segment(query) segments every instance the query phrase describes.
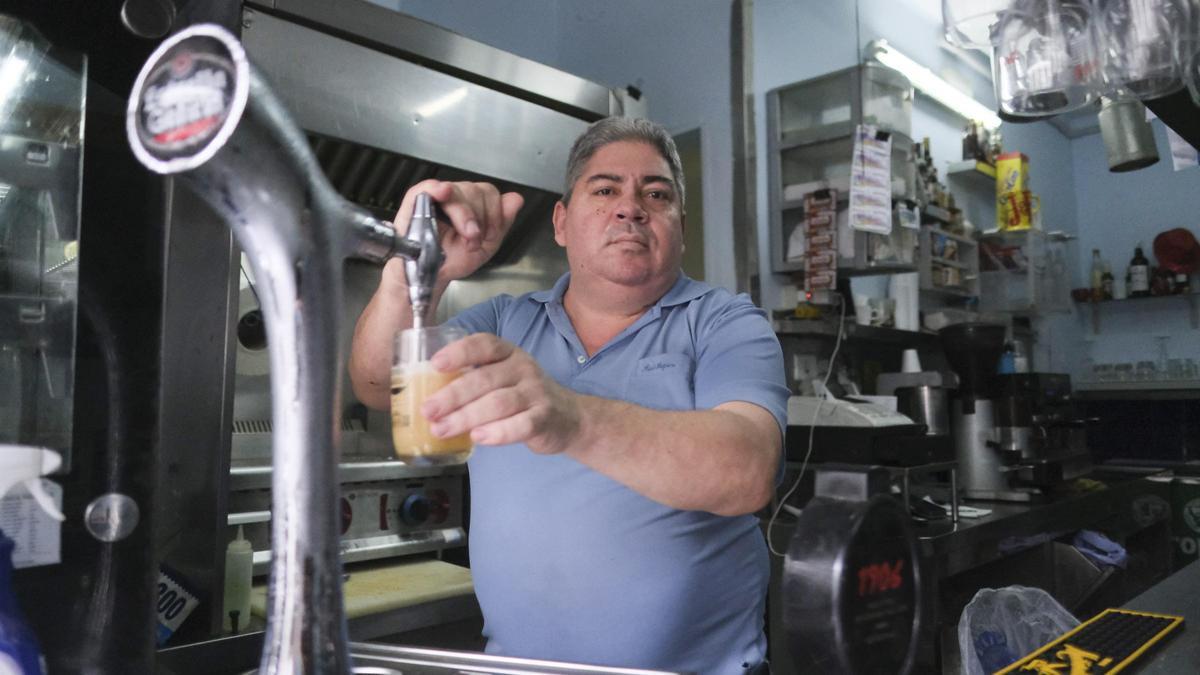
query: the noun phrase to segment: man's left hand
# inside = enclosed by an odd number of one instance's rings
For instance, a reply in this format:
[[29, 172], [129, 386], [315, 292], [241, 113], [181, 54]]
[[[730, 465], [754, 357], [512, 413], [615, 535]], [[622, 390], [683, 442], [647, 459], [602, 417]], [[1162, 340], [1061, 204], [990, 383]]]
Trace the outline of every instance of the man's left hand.
[[581, 398], [549, 377], [529, 354], [512, 344], [493, 335], [480, 333], [471, 335], [445, 347], [432, 358], [433, 367], [443, 372], [464, 371], [462, 375], [426, 400], [420, 410], [430, 422], [433, 433], [443, 438], [469, 432], [474, 443], [485, 445], [502, 445], [522, 442], [538, 454], [555, 454], [567, 450], [581, 433]]

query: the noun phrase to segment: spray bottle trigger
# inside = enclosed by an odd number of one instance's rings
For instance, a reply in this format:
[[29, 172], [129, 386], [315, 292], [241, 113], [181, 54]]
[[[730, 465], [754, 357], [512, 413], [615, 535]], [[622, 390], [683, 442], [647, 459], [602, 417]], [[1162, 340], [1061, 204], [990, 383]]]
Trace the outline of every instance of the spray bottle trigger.
[[38, 504], [46, 514], [58, 521], [64, 521], [65, 517], [56, 506], [53, 499], [44, 489], [41, 483], [41, 479], [35, 477], [24, 482], [25, 486]]

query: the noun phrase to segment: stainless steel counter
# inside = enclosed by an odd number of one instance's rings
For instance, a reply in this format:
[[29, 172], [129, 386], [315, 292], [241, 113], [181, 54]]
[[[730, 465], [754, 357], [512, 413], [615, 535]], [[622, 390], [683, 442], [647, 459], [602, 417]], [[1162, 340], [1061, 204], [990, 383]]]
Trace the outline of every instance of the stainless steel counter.
[[[264, 632], [259, 630], [238, 635], [166, 648], [157, 652], [156, 672], [174, 675], [213, 675], [217, 673], [243, 673], [258, 666], [263, 644]], [[479, 616], [480, 610], [474, 594], [451, 597], [348, 620], [349, 637], [353, 640], [372, 640], [386, 636], [450, 623]]]
[[1106, 472], [1094, 474], [1088, 477], [1103, 482], [1107, 487], [1095, 491], [1057, 496], [1043, 503], [1019, 503], [972, 501], [965, 505], [989, 509], [992, 513], [980, 518], [961, 518], [957, 524], [946, 521], [932, 523], [919, 527], [918, 532], [924, 554], [938, 562], [937, 576], [948, 577], [1002, 558], [1021, 549], [1021, 540], [1040, 535], [1055, 535], [1091, 527], [1115, 528], [1119, 531], [1132, 532], [1169, 519], [1169, 482], [1154, 480], [1143, 475]]
[[[989, 501], [968, 501], [965, 505], [992, 510], [982, 518], [961, 518], [957, 524], [944, 521], [918, 527], [926, 573], [927, 624], [933, 628], [919, 651], [920, 665], [929, 672], [958, 673], [960, 665], [956, 627], [963, 608], [980, 588], [998, 588], [1016, 584], [1044, 588], [1070, 611], [1090, 613], [1097, 604], [1109, 606], [1123, 602], [1166, 576], [1169, 570], [1170, 481], [1156, 480], [1148, 471], [1120, 472], [1096, 472], [1088, 477], [1105, 485], [1099, 490], [1055, 496], [1041, 503], [1013, 503]], [[1094, 529], [1127, 546], [1131, 554], [1130, 568], [1119, 574], [1104, 573], [1069, 546], [1053, 540], [1082, 529]]]
[[1183, 616], [1185, 621], [1181, 631], [1153, 651], [1142, 661], [1135, 664], [1138, 675], [1175, 675], [1183, 673], [1195, 673], [1200, 667], [1200, 561], [1195, 561], [1124, 605], [1127, 609]]

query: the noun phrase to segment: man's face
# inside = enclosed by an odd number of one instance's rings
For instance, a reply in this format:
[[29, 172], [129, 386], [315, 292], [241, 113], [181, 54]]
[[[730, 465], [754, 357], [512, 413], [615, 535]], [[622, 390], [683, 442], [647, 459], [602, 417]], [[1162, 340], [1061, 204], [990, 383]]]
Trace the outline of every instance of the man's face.
[[683, 218], [678, 191], [667, 163], [652, 145], [635, 141], [622, 141], [605, 145], [591, 157], [573, 188], [570, 205], [557, 204], [554, 213], [555, 241], [566, 249], [573, 278], [593, 277], [626, 286], [670, 282], [678, 275], [682, 253]]

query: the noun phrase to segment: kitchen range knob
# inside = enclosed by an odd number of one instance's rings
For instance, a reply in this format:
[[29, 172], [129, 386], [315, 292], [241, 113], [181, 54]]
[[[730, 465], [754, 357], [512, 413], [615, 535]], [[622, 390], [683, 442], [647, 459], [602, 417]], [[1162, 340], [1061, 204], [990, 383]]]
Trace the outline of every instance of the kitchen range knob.
[[444, 490], [437, 489], [432, 491], [430, 495], [430, 500], [431, 506], [430, 513], [433, 524], [440, 524], [446, 521], [450, 513], [450, 499], [448, 493]]
[[423, 494], [411, 494], [404, 500], [401, 511], [401, 519], [406, 525], [413, 526], [419, 525], [425, 522], [428, 518], [430, 514], [430, 502]]
[[353, 520], [353, 509], [349, 500], [345, 497], [341, 497], [339, 501], [340, 529], [340, 535], [345, 535], [348, 531]]

